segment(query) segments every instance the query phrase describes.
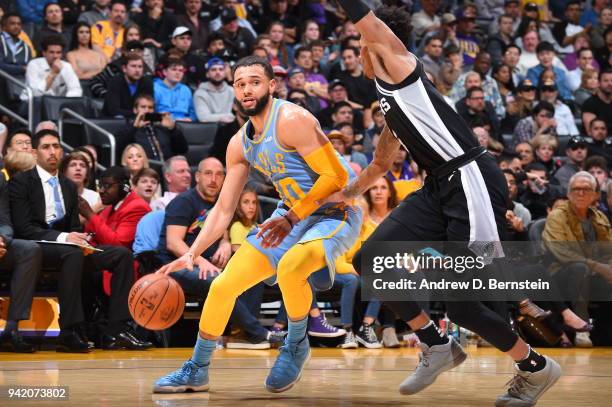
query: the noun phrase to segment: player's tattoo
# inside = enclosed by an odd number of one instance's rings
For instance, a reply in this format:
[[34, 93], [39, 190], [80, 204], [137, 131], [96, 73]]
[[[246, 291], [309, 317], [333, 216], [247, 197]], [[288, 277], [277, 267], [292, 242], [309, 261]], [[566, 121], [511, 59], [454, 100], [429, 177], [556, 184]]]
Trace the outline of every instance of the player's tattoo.
[[369, 188], [382, 176], [389, 170], [400, 147], [400, 143], [386, 125], [382, 132], [377, 146], [374, 153], [373, 161], [348, 185], [344, 188], [343, 193], [347, 198], [352, 198], [361, 195]]

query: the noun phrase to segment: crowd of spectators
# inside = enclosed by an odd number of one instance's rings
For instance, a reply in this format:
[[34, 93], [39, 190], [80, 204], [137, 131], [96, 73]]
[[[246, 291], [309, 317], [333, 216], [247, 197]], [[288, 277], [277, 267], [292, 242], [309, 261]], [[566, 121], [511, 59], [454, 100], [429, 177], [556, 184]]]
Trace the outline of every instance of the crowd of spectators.
[[[126, 306], [121, 305], [134, 278], [127, 260], [135, 257], [150, 270], [183, 254], [198, 232], [224, 181], [224, 146], [247, 119], [235, 106], [232, 88], [232, 66], [240, 58], [254, 53], [270, 60], [278, 84], [275, 96], [296, 103], [314, 114], [335, 148], [358, 173], [370, 163], [384, 124], [385, 107], [377, 101], [375, 82], [364, 77], [358, 31], [334, 0], [17, 0], [0, 2], [0, 69], [29, 86], [38, 102], [46, 97], [65, 97], [98, 102], [95, 116], [118, 120], [121, 124], [115, 134], [121, 165], [101, 173], [96, 169], [98, 146], [78, 146], [73, 152], [63, 151], [54, 122], [42, 122], [33, 133], [0, 113], [0, 141], [4, 177], [1, 181], [0, 268], [12, 270], [11, 296], [20, 298], [12, 304], [2, 342], [21, 352], [34, 350], [18, 334], [17, 321], [27, 319], [38, 268], [53, 264], [58, 270], [61, 332], [58, 350], [85, 352], [91, 348], [80, 325], [92, 319], [94, 298], [102, 293], [110, 299], [99, 345], [106, 349], [151, 347], [151, 342], [134, 334]], [[515, 241], [535, 238], [528, 230], [544, 221], [546, 225], [537, 240], [611, 241], [612, 210], [612, 138], [608, 135], [612, 124], [612, 10], [609, 0], [572, 1], [476, 0], [383, 0], [411, 11], [411, 51], [420, 58], [428, 77], [443, 97], [473, 129], [475, 138], [497, 158], [509, 185], [507, 224]], [[382, 347], [372, 327], [377, 319], [383, 327], [382, 344], [396, 347], [395, 318], [380, 303], [370, 302], [364, 312], [353, 312], [359, 279], [350, 266], [350, 252], [339, 260], [338, 288], [342, 329], [329, 325], [313, 300], [309, 332], [316, 336], [345, 336], [342, 347]], [[279, 197], [266, 176], [252, 172], [230, 231], [196, 261], [199, 272], [174, 275], [188, 294], [205, 297], [212, 277], [220, 272], [265, 210], [268, 201]], [[364, 195], [364, 239], [401, 199], [420, 187], [426, 175], [402, 148], [385, 179]], [[231, 321], [240, 331], [230, 346], [262, 348], [279, 339], [286, 321], [282, 308], [270, 332], [257, 321], [263, 288], [257, 285], [238, 300]], [[610, 264], [584, 261], [585, 253], [564, 253], [550, 246], [557, 262], [559, 285], [581, 279], [612, 283]], [[191, 168], [187, 157], [190, 146], [180, 126], [184, 122], [216, 124], [217, 134], [210, 156]], [[0, 77], [0, 103], [25, 115], [27, 94]], [[589, 305], [571, 304], [578, 317], [564, 322], [578, 333], [575, 344], [588, 345]], [[84, 255], [78, 248], [35, 244], [33, 239], [92, 244], [105, 250]], [[75, 280], [92, 280], [81, 289]], [[373, 9], [384, 1], [369, 0]], [[149, 162], [164, 164], [155, 169]]]

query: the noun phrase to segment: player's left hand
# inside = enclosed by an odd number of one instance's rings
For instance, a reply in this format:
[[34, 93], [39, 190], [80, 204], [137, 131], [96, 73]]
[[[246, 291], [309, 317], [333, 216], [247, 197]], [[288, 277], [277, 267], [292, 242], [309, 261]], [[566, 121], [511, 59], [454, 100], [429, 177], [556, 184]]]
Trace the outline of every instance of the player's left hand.
[[261, 244], [263, 248], [274, 248], [281, 244], [283, 240], [291, 231], [292, 227], [287, 219], [281, 216], [266, 220], [260, 227], [259, 231], [256, 236], [257, 239], [263, 237]]

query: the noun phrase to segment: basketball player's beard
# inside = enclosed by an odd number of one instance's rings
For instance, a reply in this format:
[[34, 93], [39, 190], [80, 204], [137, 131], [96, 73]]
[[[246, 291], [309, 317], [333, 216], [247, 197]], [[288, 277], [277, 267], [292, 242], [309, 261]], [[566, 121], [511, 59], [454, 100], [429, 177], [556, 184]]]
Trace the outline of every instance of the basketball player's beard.
[[238, 109], [242, 114], [250, 117], [255, 116], [262, 112], [265, 108], [270, 98], [270, 93], [268, 90], [262, 98], [256, 99], [256, 103], [254, 107], [250, 109], [245, 109], [242, 105], [240, 101], [235, 98], [235, 103]]

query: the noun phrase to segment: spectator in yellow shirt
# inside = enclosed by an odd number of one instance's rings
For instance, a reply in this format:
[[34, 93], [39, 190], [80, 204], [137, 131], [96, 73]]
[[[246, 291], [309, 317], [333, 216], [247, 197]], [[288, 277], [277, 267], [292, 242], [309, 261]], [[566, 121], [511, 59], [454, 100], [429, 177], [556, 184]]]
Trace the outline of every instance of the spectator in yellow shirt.
[[99, 21], [93, 25], [91, 30], [92, 44], [99, 46], [110, 62], [120, 56], [123, 40], [124, 25], [127, 18], [127, 8], [122, 2], [117, 2], [112, 5], [108, 20], [103, 20]]
[[254, 189], [247, 186], [243, 191], [239, 199], [239, 203], [235, 213], [234, 218], [230, 226], [229, 233], [230, 241], [232, 248], [232, 252], [236, 252], [246, 238], [248, 234], [256, 225], [256, 221], [259, 214], [259, 207], [257, 195]]

